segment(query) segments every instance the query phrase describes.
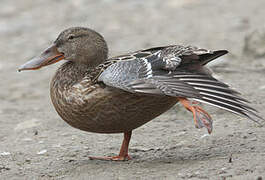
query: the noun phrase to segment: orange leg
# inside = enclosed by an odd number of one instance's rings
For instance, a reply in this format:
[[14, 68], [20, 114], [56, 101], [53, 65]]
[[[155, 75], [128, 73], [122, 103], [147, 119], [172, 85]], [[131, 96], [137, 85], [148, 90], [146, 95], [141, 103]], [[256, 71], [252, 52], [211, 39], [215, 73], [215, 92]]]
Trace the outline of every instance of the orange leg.
[[206, 127], [208, 131], [209, 135], [212, 131], [212, 119], [210, 115], [204, 110], [199, 106], [192, 104], [196, 104], [197, 103], [191, 102], [185, 98], [178, 98], [180, 102], [185, 108], [193, 113], [194, 123], [195, 121], [195, 127], [198, 128]]
[[107, 160], [120, 161], [131, 160], [131, 158], [128, 154], [128, 149], [130, 140], [132, 133], [132, 131], [129, 131], [124, 133], [124, 137], [120, 151], [118, 156], [108, 157], [88, 157], [92, 160], [96, 159], [99, 160]]

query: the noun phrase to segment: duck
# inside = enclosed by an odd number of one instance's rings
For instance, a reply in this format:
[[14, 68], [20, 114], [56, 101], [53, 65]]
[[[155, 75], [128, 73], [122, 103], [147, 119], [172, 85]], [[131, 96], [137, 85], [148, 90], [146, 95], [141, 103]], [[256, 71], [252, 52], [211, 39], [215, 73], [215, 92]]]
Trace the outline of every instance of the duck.
[[123, 133], [124, 137], [118, 156], [88, 157], [92, 159], [122, 161], [131, 159], [129, 152], [129, 143], [132, 135], [132, 131], [159, 116], [171, 108], [178, 103], [182, 104], [186, 109], [192, 113], [196, 129], [204, 127], [211, 133], [213, 128], [213, 121], [211, 117], [200, 105], [202, 102], [231, 112], [237, 115], [245, 117], [259, 123], [263, 119], [254, 108], [249, 105], [249, 101], [241, 97], [239, 92], [235, 91], [226, 84], [213, 77], [212, 73], [205, 65], [221, 56], [227, 54], [228, 50], [209, 50], [188, 45], [170, 45], [139, 50], [114, 57], [108, 57], [108, 46], [102, 35], [92, 29], [84, 27], [70, 27], [60, 33], [56, 40], [46, 49], [38, 55], [19, 67], [17, 71], [32, 70], [36, 70], [63, 60], [66, 60], [57, 70], [50, 83], [50, 95], [53, 106], [61, 118], [72, 127], [77, 128], [84, 131], [98, 133]]

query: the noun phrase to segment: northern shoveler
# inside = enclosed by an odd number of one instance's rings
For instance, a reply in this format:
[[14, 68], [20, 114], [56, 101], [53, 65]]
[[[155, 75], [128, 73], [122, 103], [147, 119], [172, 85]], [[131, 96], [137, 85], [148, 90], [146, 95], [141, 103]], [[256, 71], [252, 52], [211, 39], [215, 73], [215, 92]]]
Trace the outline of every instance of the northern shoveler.
[[158, 116], [166, 111], [179, 101], [185, 108], [193, 113], [195, 124], [197, 128], [206, 127], [211, 134], [212, 129], [212, 119], [208, 113], [199, 106], [196, 102], [206, 103], [251, 119], [255, 121], [262, 120], [257, 111], [248, 105], [248, 101], [239, 96], [239, 93], [233, 90], [227, 85], [214, 78], [205, 66], [207, 63], [229, 52], [225, 50], [212, 51], [192, 46], [173, 45], [146, 49], [111, 58], [108, 58], [108, 47], [103, 37], [98, 33], [88, 28], [80, 27], [73, 27], [63, 31], [49, 48], [39, 55], [20, 67], [18, 71], [27, 70], [34, 70], [57, 62], [63, 59], [68, 60], [57, 71], [51, 82], [50, 91], [51, 98], [54, 106], [60, 117], [73, 127], [86, 131], [100, 133], [124, 133], [124, 139], [118, 156], [110, 157], [91, 157], [91, 159], [120, 160], [126, 160], [130, 159], [128, 152], [129, 143], [133, 129], [137, 128]]

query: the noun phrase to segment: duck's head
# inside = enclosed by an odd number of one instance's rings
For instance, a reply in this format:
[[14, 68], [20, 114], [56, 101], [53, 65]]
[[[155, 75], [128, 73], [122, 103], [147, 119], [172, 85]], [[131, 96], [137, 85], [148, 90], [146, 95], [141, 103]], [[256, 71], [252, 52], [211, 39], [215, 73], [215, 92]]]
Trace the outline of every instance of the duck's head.
[[64, 59], [76, 63], [89, 66], [94, 67], [106, 60], [108, 55], [108, 50], [107, 45], [103, 37], [98, 33], [88, 28], [80, 27], [72, 27], [61, 32], [57, 39], [56, 39], [52, 45], [45, 50], [38, 56], [35, 57], [26, 63], [19, 67], [18, 71], [27, 70], [35, 70], [40, 68], [57, 62]]

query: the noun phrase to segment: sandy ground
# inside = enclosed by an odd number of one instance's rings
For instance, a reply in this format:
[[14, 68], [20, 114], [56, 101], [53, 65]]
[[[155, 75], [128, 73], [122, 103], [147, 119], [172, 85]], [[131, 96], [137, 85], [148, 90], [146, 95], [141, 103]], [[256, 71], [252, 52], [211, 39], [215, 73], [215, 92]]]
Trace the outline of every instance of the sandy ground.
[[222, 0], [218, 1], [206, 0], [158, 0], [140, 1], [108, 0], [96, 1], [92, 0], [58, 1], [47, 0], [43, 1], [29, 0], [12, 1], [8, 0], [1, 0], [0, 11], [0, 75], [1, 79], [0, 102], [0, 179], [258, 179], [265, 178], [265, 127], [259, 127], [250, 120], [238, 117], [230, 113], [210, 107], [204, 106], [212, 114], [214, 121], [214, 131], [209, 137], [205, 129], [199, 130], [195, 128], [191, 115], [178, 105], [168, 112], [134, 131], [131, 143], [130, 150], [133, 160], [125, 162], [92, 161], [88, 159], [88, 155], [113, 155], [118, 152], [122, 138], [121, 134], [108, 135], [83, 132], [68, 126], [57, 114], [51, 104], [49, 96], [49, 82], [59, 64], [33, 72], [20, 73], [16, 72], [18, 66], [22, 64], [45, 48], [56, 38], [60, 31], [71, 26], [84, 26], [92, 28], [103, 34], [108, 42], [112, 55], [117, 55], [125, 52], [158, 45], [177, 44], [190, 44], [212, 49], [226, 49], [230, 50], [230, 55], [220, 58], [212, 67], [219, 79], [226, 82], [236, 89], [242, 92], [243, 96], [251, 101], [253, 106], [259, 110], [261, 115], [265, 118], [265, 77], [265, 58], [255, 59], [250, 57], [246, 58], [242, 52], [246, 35], [264, 24], [265, 10], [265, 0]]

